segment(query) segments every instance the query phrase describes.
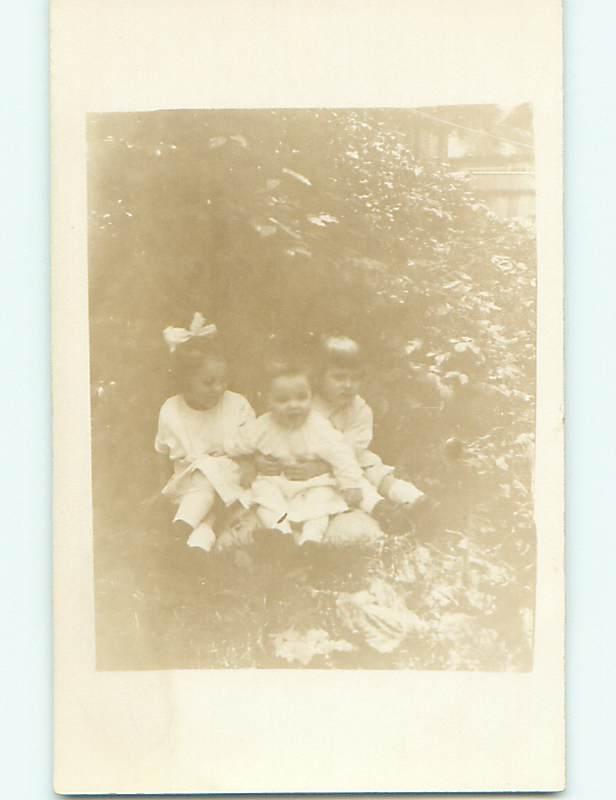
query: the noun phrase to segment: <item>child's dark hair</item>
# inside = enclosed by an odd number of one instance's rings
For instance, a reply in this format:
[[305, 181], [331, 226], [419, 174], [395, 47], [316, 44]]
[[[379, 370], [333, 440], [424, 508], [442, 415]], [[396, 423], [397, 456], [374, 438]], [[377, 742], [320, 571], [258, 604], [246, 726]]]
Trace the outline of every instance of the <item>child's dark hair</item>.
[[276, 378], [300, 375], [305, 376], [310, 384], [312, 381], [312, 371], [308, 362], [301, 360], [287, 358], [283, 356], [274, 357], [269, 358], [265, 365], [264, 376], [264, 388], [267, 392]]
[[193, 339], [179, 345], [172, 355], [173, 363], [172, 368], [174, 377], [179, 387], [184, 388], [189, 377], [204, 363], [212, 361], [226, 364], [227, 361], [219, 341], [209, 339], [205, 340]]

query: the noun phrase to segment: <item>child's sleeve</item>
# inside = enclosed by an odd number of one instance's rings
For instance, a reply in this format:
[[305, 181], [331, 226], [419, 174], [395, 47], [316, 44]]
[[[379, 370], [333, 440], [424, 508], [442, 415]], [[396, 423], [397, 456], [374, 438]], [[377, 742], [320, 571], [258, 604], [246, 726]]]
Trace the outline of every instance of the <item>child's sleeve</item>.
[[240, 421], [240, 427], [241, 427], [248, 423], [253, 423], [256, 419], [256, 415], [252, 407], [249, 402], [246, 398], [242, 397], [240, 405], [239, 413]]
[[362, 471], [358, 463], [352, 448], [341, 433], [334, 429], [325, 419], [320, 422], [319, 440], [316, 453], [320, 459], [330, 464], [334, 476], [338, 485], [341, 490], [361, 488], [362, 482]]
[[158, 426], [154, 444], [155, 451], [164, 455], [170, 455], [171, 450], [175, 447], [175, 438], [170, 423], [167, 403], [162, 405], [159, 415]]
[[363, 402], [354, 414], [350, 424], [344, 432], [344, 437], [348, 443], [352, 446], [357, 455], [369, 448], [373, 437], [373, 413], [370, 407], [367, 403]]
[[257, 428], [257, 422], [254, 417], [254, 411], [250, 419], [248, 415], [245, 421], [239, 425], [235, 432], [225, 441], [225, 453], [232, 458], [253, 455], [257, 449], [257, 439], [258, 435]]

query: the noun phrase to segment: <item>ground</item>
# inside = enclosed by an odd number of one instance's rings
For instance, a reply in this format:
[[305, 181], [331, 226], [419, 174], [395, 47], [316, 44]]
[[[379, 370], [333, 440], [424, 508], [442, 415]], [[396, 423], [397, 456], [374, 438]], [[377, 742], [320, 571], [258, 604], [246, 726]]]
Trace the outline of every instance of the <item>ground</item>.
[[96, 535], [95, 556], [97, 620], [97, 664], [100, 669], [235, 668], [316, 668], [528, 670], [531, 666], [532, 638], [532, 593], [520, 585], [519, 575], [490, 549], [447, 526], [447, 516], [437, 508], [407, 530], [386, 536], [375, 546], [298, 548], [265, 536], [256, 544], [208, 554], [173, 538], [167, 508], [157, 503], [154, 509], [137, 511], [130, 525], [100, 527]]

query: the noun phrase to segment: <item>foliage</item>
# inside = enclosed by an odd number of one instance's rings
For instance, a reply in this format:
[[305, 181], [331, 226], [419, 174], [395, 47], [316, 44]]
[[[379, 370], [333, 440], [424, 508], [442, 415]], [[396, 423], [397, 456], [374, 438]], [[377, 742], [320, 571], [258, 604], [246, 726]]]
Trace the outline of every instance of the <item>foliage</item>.
[[[156, 489], [152, 443], [159, 406], [174, 390], [161, 334], [166, 325], [186, 325], [196, 309], [218, 322], [233, 369], [233, 386], [259, 407], [259, 364], [268, 341], [283, 339], [308, 352], [319, 333], [343, 331], [361, 341], [368, 361], [363, 393], [377, 415], [375, 449], [439, 502], [439, 511], [418, 529], [418, 538], [393, 538], [364, 575], [394, 583], [408, 609], [426, 624], [389, 655], [371, 654], [422, 668], [527, 668], [530, 649], [517, 643], [528, 640], [534, 602], [534, 536], [531, 477], [534, 418], [535, 325], [535, 243], [532, 229], [518, 221], [499, 221], [470, 191], [467, 180], [445, 164], [416, 160], [410, 148], [413, 114], [392, 110], [186, 111], [91, 115], [88, 124], [89, 164], [91, 359], [96, 563], [101, 636], [120, 611], [117, 596], [133, 597], [140, 580], [146, 588], [140, 602], [190, 632], [194, 601], [164, 611], [164, 571], [153, 582], [139, 572], [139, 549], [158, 539], [143, 539], [143, 498]], [[334, 642], [348, 637], [334, 609], [346, 578], [334, 572], [331, 584], [313, 596], [314, 586], [297, 583], [275, 602], [285, 617], [271, 634], [325, 630]], [[236, 663], [220, 640], [217, 657], [204, 639], [186, 660], [209, 664]], [[236, 643], [247, 663], [260, 663], [262, 647], [241, 636]], [[173, 597], [183, 580], [181, 572], [168, 590]], [[299, 608], [312, 608], [302, 628]], [[222, 613], [228, 631], [235, 610]], [[346, 654], [332, 651], [327, 658], [344, 660]], [[246, 597], [233, 607], [245, 614]], [[369, 584], [360, 582], [352, 591], [368, 591]], [[124, 614], [123, 631], [135, 633]], [[258, 584], [262, 566], [250, 573]], [[231, 560], [231, 583], [239, 579]]]

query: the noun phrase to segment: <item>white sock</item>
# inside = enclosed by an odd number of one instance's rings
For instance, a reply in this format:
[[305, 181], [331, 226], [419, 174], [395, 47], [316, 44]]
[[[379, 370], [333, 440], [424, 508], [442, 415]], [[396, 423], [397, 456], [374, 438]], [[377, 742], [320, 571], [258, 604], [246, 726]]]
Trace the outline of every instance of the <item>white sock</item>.
[[387, 492], [388, 499], [396, 503], [413, 505], [425, 494], [411, 483], [396, 478]]

